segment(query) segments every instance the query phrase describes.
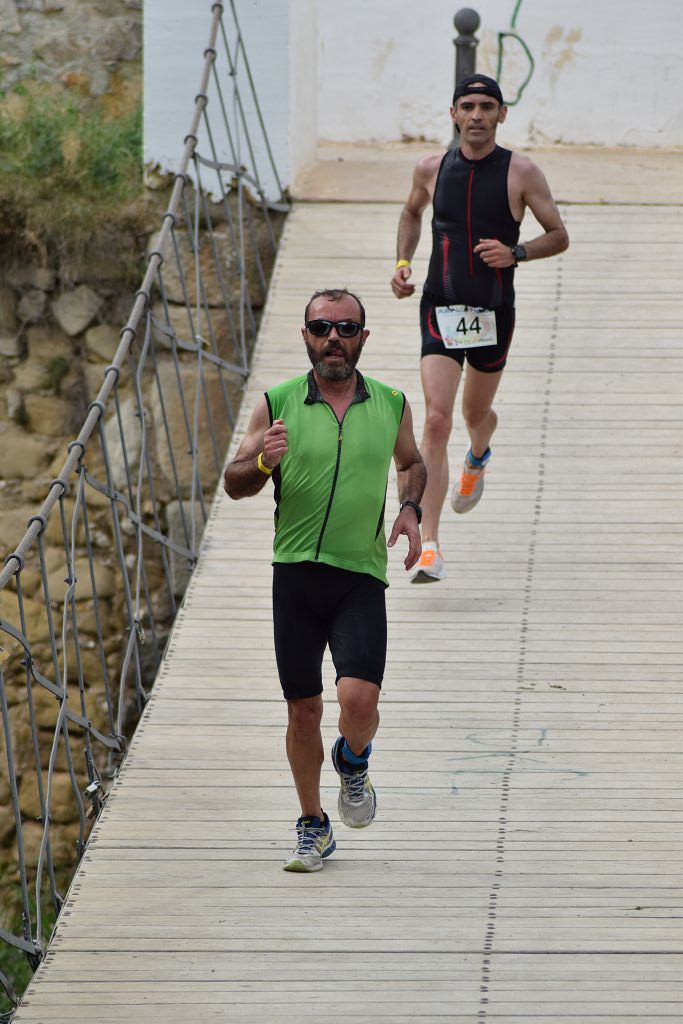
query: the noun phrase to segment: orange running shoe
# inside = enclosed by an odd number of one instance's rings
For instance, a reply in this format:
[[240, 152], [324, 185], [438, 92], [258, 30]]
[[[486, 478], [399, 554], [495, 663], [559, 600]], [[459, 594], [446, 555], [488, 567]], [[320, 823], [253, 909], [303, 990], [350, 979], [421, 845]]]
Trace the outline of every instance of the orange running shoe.
[[471, 460], [471, 448], [467, 454], [459, 483], [454, 486], [451, 497], [451, 504], [456, 513], [461, 514], [469, 511], [480, 501], [484, 488], [484, 479], [485, 469], [492, 451], [488, 447], [481, 459], [474, 465]]
[[423, 543], [421, 558], [415, 568], [411, 579], [411, 583], [427, 583], [441, 580], [445, 577], [446, 571], [445, 564], [442, 553], [435, 542], [427, 541]]

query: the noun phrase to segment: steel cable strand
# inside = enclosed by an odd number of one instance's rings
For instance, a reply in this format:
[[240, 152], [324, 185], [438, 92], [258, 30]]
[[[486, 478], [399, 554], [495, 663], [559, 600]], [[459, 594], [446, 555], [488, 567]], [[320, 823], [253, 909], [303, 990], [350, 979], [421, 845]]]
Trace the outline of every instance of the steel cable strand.
[[[99, 787], [99, 779], [93, 755], [86, 699], [76, 600], [76, 587], [77, 581], [75, 567], [76, 543], [76, 535], [79, 513], [87, 506], [83, 496], [85, 492], [85, 479], [81, 462], [79, 465], [79, 488], [82, 500], [74, 505], [71, 528], [72, 533], [71, 548], [69, 552], [64, 505], [60, 503], [60, 512], [69, 578], [73, 579], [74, 587], [68, 601], [65, 595], [63, 615], [67, 625], [63, 624], [63, 658], [67, 641], [69, 605], [71, 618], [71, 631], [73, 643], [80, 701], [81, 717], [88, 725], [83, 734], [86, 769], [89, 783], [86, 792], [91, 799], [91, 812], [97, 805], [96, 795]], [[85, 829], [85, 821], [82, 817], [77, 849], [78, 860], [84, 847]], [[94, 579], [94, 566], [91, 560], [89, 566], [90, 580]], [[66, 737], [69, 747], [68, 759], [71, 757], [69, 736]], [[93, 592], [93, 604], [98, 599]], [[75, 776], [71, 772], [73, 784]]]
[[[218, 277], [224, 308], [229, 310], [229, 298], [223, 274], [220, 257], [213, 228], [206, 191], [203, 186], [201, 176], [201, 166], [195, 153], [194, 163], [198, 189], [201, 200], [203, 213], [214, 263]], [[211, 317], [211, 309], [204, 289], [206, 304], [205, 312], [211, 344], [211, 350], [215, 357], [220, 358], [219, 348]], [[226, 411], [226, 415], [231, 427], [234, 427], [235, 419], [226, 384], [224, 374], [218, 373], [218, 379], [220, 384]], [[222, 459], [218, 458], [218, 471], [220, 471]], [[246, 376], [246, 366], [242, 373]], [[197, 210], [194, 217], [198, 217]]]
[[[280, 180], [262, 115], [252, 75], [250, 66], [243, 43], [243, 39], [236, 12], [234, 0], [230, 0], [230, 5], [234, 23], [236, 28], [240, 48], [241, 47], [245, 69], [249, 83], [258, 120], [262, 131], [267, 152], [273, 174], [276, 182], [280, 191], [280, 198], [283, 199], [285, 195], [284, 189]], [[221, 27], [224, 33], [223, 23], [221, 21]]]
[[[146, 567], [142, 547], [142, 536], [146, 531], [141, 500], [144, 482], [144, 471], [146, 471], [153, 517], [157, 535], [163, 537], [154, 482], [154, 477], [150, 460], [148, 441], [147, 418], [143, 395], [142, 378], [152, 341], [150, 317], [146, 316], [143, 346], [132, 376], [134, 382], [137, 407], [137, 415], [140, 425], [140, 456], [134, 525], [139, 537], [139, 549], [136, 564], [136, 610], [135, 614], [136, 628], [144, 643], [144, 629], [141, 633], [139, 605], [143, 578], [146, 584]], [[165, 537], [160, 546], [160, 555], [171, 609], [174, 616], [176, 608], [171, 569]], [[151, 608], [148, 601], [150, 626], [152, 623]]]
[[[36, 915], [36, 944], [42, 951], [42, 916], [41, 893], [44, 857], [49, 833], [52, 792], [52, 787], [60, 733], [64, 733], [65, 746], [68, 742], [68, 728], [65, 724], [66, 709], [68, 698], [68, 662], [67, 649], [68, 605], [71, 595], [75, 592], [76, 580], [73, 569], [76, 547], [76, 533], [75, 524], [82, 499], [84, 478], [80, 475], [72, 520], [70, 557], [67, 562], [68, 570], [68, 585], [64, 596], [61, 633], [63, 666], [61, 680], [57, 677], [61, 690], [60, 703], [48, 765], [46, 797], [46, 807], [43, 824], [43, 830], [37, 863], [35, 889]], [[83, 828], [83, 805], [79, 802], [79, 817]], [[74, 782], [73, 767], [69, 760], [70, 775], [73, 788]], [[63, 517], [63, 493], [60, 502], [60, 510]], [[74, 791], [79, 798], [77, 783]]]

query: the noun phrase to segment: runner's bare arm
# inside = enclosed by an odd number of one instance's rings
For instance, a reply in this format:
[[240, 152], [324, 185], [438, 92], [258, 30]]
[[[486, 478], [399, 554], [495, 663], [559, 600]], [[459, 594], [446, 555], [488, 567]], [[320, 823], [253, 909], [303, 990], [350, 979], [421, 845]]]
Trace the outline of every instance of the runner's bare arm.
[[261, 454], [261, 463], [267, 469], [274, 469], [287, 451], [287, 428], [282, 420], [275, 420], [271, 426], [266, 398], [262, 396], [254, 410], [244, 438], [239, 447], [235, 457], [225, 470], [224, 479], [224, 489], [231, 498], [236, 499], [255, 495], [260, 492], [270, 476], [259, 468], [258, 458]]
[[[544, 230], [544, 233], [529, 241], [523, 241], [528, 260], [547, 258], [568, 249], [569, 241], [567, 232], [551, 193], [546, 179], [539, 167], [529, 159], [514, 154], [510, 172], [515, 174], [513, 191], [518, 194], [523, 206], [528, 206]], [[488, 266], [502, 268], [512, 266], [515, 262], [508, 245], [497, 239], [480, 239], [474, 250]]]
[[[432, 200], [435, 181], [442, 155], [426, 157], [419, 161], [414, 170], [411, 191], [400, 215], [397, 238], [397, 262], [401, 260], [412, 260], [418, 245], [421, 233], [422, 214]], [[397, 298], [408, 297], [414, 293], [415, 285], [408, 282], [412, 272], [410, 266], [403, 266], [395, 271], [391, 281], [392, 290]]]
[[[393, 454], [398, 476], [399, 502], [409, 500], [419, 504], [423, 494], [427, 479], [426, 470], [414, 436], [412, 414], [409, 404], [406, 403]], [[404, 562], [405, 569], [410, 570], [417, 562], [421, 554], [421, 541], [416, 511], [407, 505], [399, 514], [394, 522], [388, 542], [389, 547], [393, 546], [400, 535], [407, 535], [409, 543], [409, 549]]]

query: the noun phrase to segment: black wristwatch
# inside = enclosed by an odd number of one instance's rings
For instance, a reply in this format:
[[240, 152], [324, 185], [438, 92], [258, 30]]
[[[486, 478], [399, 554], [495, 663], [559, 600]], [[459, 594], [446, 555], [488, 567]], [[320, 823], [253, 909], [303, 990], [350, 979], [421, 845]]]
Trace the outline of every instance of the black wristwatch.
[[413, 508], [416, 514], [417, 518], [418, 526], [421, 522], [422, 516], [422, 510], [421, 506], [412, 500], [407, 499], [400, 503], [400, 512], [407, 506]]
[[514, 266], [516, 267], [519, 263], [527, 260], [528, 258], [525, 246], [521, 244], [516, 244], [510, 247], [515, 262]]

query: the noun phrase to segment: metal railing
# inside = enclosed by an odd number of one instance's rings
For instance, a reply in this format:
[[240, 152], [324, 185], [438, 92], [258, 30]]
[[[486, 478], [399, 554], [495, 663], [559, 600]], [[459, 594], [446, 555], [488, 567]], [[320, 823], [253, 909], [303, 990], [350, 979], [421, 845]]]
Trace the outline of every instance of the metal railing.
[[[209, 42], [191, 124], [169, 202], [117, 350], [77, 437], [68, 445], [65, 460], [44, 501], [0, 572], [0, 740], [7, 766], [6, 791], [16, 838], [16, 878], [20, 894], [21, 928], [0, 930], [0, 938], [36, 967], [44, 955], [46, 920], [58, 914], [63, 902], [62, 860], [78, 862], [86, 845], [89, 820], [97, 817], [123, 757], [132, 725], [146, 701], [189, 572], [195, 564], [210, 497], [222, 467], [277, 244], [278, 224], [288, 207], [269, 146], [233, 2], [213, 4]], [[257, 167], [255, 137], [280, 194], [268, 198]], [[76, 858], [66, 856], [55, 826], [70, 819]], [[13, 1005], [18, 1001], [13, 980], [0, 972], [0, 982]], [[245, 115], [245, 95], [256, 117]]]

